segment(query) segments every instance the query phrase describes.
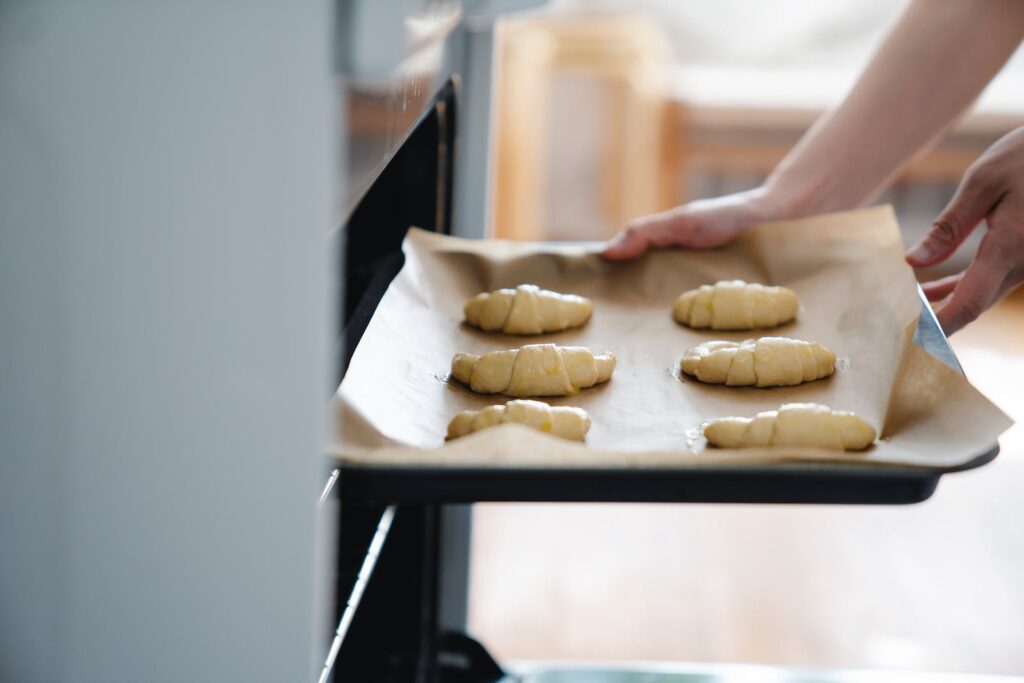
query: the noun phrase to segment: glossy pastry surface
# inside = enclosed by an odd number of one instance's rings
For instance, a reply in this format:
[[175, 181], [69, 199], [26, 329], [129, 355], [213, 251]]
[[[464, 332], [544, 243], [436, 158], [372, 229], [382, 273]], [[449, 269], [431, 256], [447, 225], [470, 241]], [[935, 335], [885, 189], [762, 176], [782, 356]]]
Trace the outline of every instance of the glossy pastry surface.
[[866, 421], [850, 411], [831, 410], [828, 406], [810, 403], [783, 404], [778, 410], [762, 412], [752, 418], [730, 417], [711, 420], [703, 428], [704, 435], [711, 445], [724, 448], [781, 447], [812, 447], [836, 450], [862, 450], [871, 445], [876, 437], [876, 432]]
[[696, 289], [685, 292], [677, 298], [673, 310], [674, 319], [681, 324], [697, 329], [708, 328], [718, 330], [743, 330], [775, 327], [791, 321], [796, 317], [799, 301], [794, 291], [785, 287], [769, 286], [736, 280], [718, 282], [713, 285], [703, 285]]
[[590, 318], [593, 306], [590, 300], [584, 297], [545, 290], [534, 285], [524, 284], [512, 289], [500, 289], [492, 292], [479, 294], [464, 305], [464, 315], [466, 322], [485, 331], [499, 331], [509, 334], [532, 335], [561, 331], [582, 325]]
[[759, 387], [792, 386], [830, 376], [835, 369], [835, 355], [829, 348], [817, 343], [781, 337], [763, 337], [756, 340], [746, 340], [741, 342], [719, 341], [705, 342], [687, 351], [681, 359], [680, 366], [683, 372], [703, 382], [733, 386], [755, 386]]
[[570, 440], [583, 441], [591, 425], [591, 419], [585, 410], [575, 407], [562, 406], [554, 407], [540, 401], [520, 400], [508, 401], [506, 404], [489, 406], [480, 410], [469, 410], [458, 413], [448, 425], [447, 439], [454, 439], [484, 429], [506, 423], [522, 424], [542, 432]]
[[585, 347], [564, 347], [551, 344], [536, 344], [508, 350], [492, 352], [481, 355], [459, 352], [452, 359], [451, 376], [479, 393], [499, 393], [518, 398], [536, 396], [566, 396], [609, 380], [615, 367], [616, 359], [612, 353], [595, 354]]

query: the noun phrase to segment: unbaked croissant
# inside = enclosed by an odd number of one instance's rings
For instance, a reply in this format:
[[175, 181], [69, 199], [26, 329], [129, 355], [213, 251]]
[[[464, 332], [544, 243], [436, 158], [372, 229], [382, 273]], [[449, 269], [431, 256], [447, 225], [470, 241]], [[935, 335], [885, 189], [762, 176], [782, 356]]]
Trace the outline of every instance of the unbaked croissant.
[[588, 388], [609, 379], [617, 361], [612, 353], [594, 354], [585, 347], [562, 347], [551, 344], [534, 344], [514, 349], [477, 355], [460, 352], [455, 354], [451, 368], [452, 376], [478, 393], [500, 393], [515, 397], [542, 396], [561, 396], [575, 394], [581, 388]]
[[781, 337], [763, 337], [756, 340], [747, 340], [742, 342], [716, 341], [704, 342], [686, 352], [681, 361], [681, 368], [684, 373], [694, 376], [702, 382], [735, 386], [792, 386], [829, 376], [834, 372], [835, 354], [822, 344]]
[[852, 412], [833, 410], [824, 405], [809, 403], [783, 404], [778, 411], [760, 412], [753, 418], [728, 417], [709, 421], [703, 428], [704, 435], [711, 445], [724, 448], [775, 447], [813, 447], [837, 450], [861, 450], [871, 445], [875, 441], [876, 431], [865, 421]]
[[560, 406], [554, 407], [542, 402], [530, 400], [512, 400], [503, 405], [494, 405], [478, 410], [469, 410], [458, 413], [449, 423], [447, 439], [454, 439], [484, 429], [506, 423], [519, 423], [540, 431], [569, 440], [583, 441], [591, 425], [591, 419], [585, 410], [575, 407]]
[[479, 294], [464, 305], [464, 315], [467, 323], [487, 331], [499, 331], [510, 334], [532, 335], [560, 331], [585, 324], [592, 312], [592, 304], [589, 299], [574, 295], [568, 295], [541, 289], [534, 285], [524, 284], [512, 289], [500, 289], [493, 292]]
[[678, 297], [674, 305], [673, 314], [676, 321], [693, 328], [709, 328], [719, 330], [739, 330], [774, 327], [795, 319], [799, 303], [796, 294], [789, 288], [746, 283], [740, 280], [722, 281], [685, 292]]

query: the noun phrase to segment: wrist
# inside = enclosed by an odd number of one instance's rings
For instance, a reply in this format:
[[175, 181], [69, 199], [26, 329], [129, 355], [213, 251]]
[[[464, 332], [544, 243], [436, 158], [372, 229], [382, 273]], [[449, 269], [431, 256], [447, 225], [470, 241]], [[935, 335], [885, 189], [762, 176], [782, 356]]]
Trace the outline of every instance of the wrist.
[[776, 171], [765, 182], [759, 189], [760, 195], [757, 201], [770, 220], [785, 220], [796, 219], [824, 211], [817, 198], [819, 193], [813, 183], [809, 182], [795, 181], [786, 177], [784, 173]]

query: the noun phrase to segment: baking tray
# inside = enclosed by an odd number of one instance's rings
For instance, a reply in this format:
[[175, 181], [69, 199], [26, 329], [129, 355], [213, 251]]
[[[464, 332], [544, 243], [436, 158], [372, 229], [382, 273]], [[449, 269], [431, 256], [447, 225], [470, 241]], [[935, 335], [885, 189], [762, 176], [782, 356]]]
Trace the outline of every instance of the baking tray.
[[[934, 493], [942, 474], [979, 467], [995, 458], [1000, 449], [996, 443], [958, 467], [945, 469], [839, 463], [790, 462], [764, 465], [733, 465], [646, 469], [513, 468], [453, 466], [380, 466], [346, 463], [341, 467], [340, 490], [343, 499], [351, 503], [379, 504], [408, 503], [550, 502], [781, 503], [826, 504], [910, 504], [924, 501]], [[379, 301], [403, 263], [400, 259], [381, 271], [360, 302], [345, 331], [345, 347], [339, 361], [343, 372]], [[946, 364], [962, 373], [962, 368], [919, 287], [922, 311], [913, 341]]]

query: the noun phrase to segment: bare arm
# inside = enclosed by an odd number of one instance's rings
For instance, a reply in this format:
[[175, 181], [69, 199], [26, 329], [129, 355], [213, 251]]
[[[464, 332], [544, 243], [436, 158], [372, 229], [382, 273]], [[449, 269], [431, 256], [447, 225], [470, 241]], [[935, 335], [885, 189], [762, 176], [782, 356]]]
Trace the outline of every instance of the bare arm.
[[819, 121], [779, 165], [767, 181], [767, 193], [776, 197], [784, 213], [795, 216], [856, 207], [874, 199], [914, 156], [936, 140], [975, 99], [1012, 54], [1024, 36], [1024, 3], [1019, 0], [914, 0], [890, 33], [842, 105]]
[[724, 243], [757, 222], [856, 207], [873, 199], [912, 157], [933, 141], [968, 107], [1013, 52], [1024, 35], [1024, 0], [913, 0], [843, 103], [834, 111], [822, 117], [785, 158], [762, 187], [745, 193], [696, 202], [634, 221], [604, 251], [608, 259], [634, 258], [654, 246], [706, 247]]

